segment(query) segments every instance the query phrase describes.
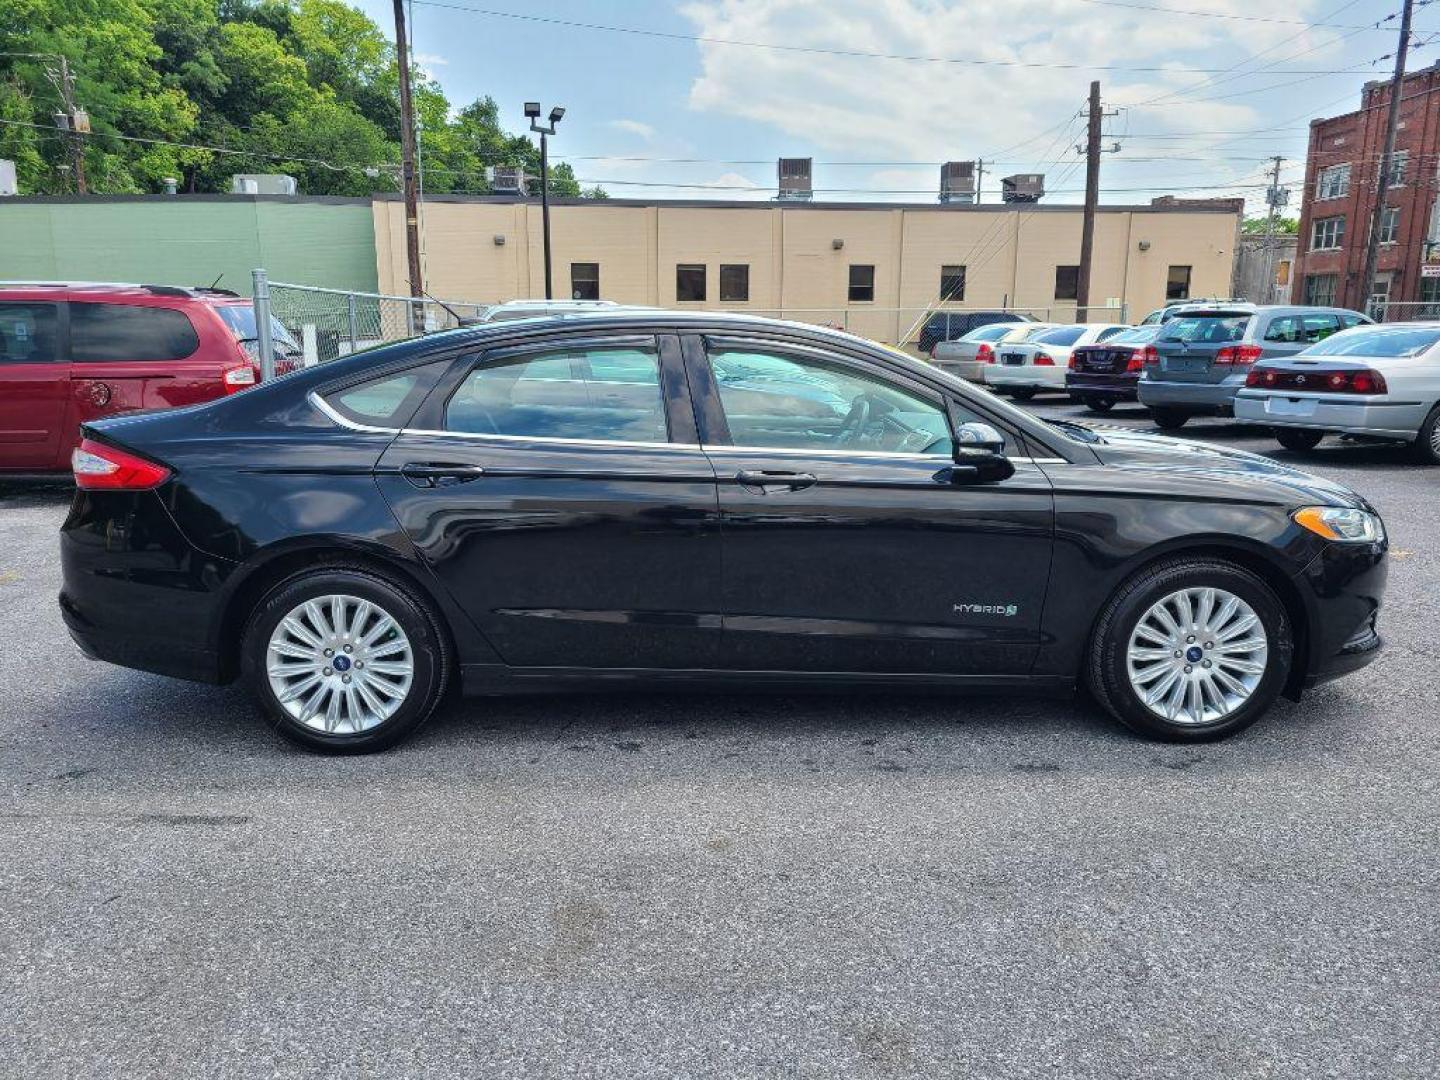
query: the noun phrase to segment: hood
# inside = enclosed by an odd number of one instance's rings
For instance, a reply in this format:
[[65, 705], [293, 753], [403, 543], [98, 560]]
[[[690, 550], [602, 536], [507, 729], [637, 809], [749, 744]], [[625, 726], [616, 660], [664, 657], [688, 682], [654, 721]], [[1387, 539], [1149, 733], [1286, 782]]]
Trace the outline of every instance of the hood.
[[1233, 485], [1239, 497], [1300, 506], [1307, 504], [1341, 506], [1373, 509], [1363, 498], [1344, 485], [1251, 452], [1203, 442], [1175, 438], [1102, 425], [1086, 425], [1104, 441], [1089, 444], [1103, 463], [1116, 467], [1179, 472], [1191, 477]]

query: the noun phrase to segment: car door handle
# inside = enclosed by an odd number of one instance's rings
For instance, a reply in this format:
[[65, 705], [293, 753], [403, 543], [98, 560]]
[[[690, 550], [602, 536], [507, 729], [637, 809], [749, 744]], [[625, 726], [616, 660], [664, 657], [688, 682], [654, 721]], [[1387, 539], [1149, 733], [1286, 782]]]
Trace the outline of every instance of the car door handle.
[[773, 490], [783, 490], [796, 491], [815, 485], [818, 481], [817, 476], [810, 473], [764, 470], [741, 470], [736, 475], [737, 482], [747, 489], [764, 495]]
[[468, 482], [478, 479], [484, 475], [483, 467], [476, 465], [444, 463], [408, 463], [400, 467], [400, 474], [417, 486], [430, 488]]

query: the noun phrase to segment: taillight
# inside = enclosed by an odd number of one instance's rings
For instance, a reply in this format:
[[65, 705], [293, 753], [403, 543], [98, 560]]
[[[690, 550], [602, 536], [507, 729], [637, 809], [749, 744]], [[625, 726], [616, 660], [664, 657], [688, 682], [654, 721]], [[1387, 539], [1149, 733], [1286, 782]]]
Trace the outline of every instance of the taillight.
[[980, 343], [977, 350], [976, 361], [983, 363], [994, 363], [995, 359], [994, 352], [991, 346], [987, 343]]
[[1053, 358], [1047, 354], [1041, 353], [1037, 353], [1032, 361], [1035, 366], [1055, 366]]
[[[1152, 346], [1145, 349], [1137, 349], [1133, 350], [1127, 362], [1126, 372], [1140, 372], [1146, 364], [1152, 362], [1150, 358]], [[1156, 356], [1158, 360], [1158, 352]]]
[[87, 439], [83, 439], [72, 455], [72, 469], [77, 487], [88, 490], [121, 490], [138, 491], [152, 489], [164, 482], [172, 473], [168, 468], [124, 451]]
[[1079, 354], [1072, 352], [1069, 358], [1067, 366], [1068, 370], [1075, 371], [1080, 370], [1080, 358]]
[[223, 382], [225, 393], [231, 394], [253, 386], [258, 380], [258, 373], [255, 367], [249, 363], [244, 365], [228, 369], [223, 374]]
[[1156, 346], [1152, 345], [1146, 345], [1142, 352], [1143, 364], [1149, 366], [1158, 366], [1160, 359], [1160, 355]]
[[1373, 395], [1385, 394], [1389, 390], [1381, 373], [1370, 369], [1355, 369], [1327, 372], [1304, 372], [1268, 369], [1253, 369], [1246, 377], [1246, 386], [1265, 389]]
[[1217, 353], [1214, 359], [1215, 366], [1245, 366], [1252, 365], [1261, 358], [1263, 349], [1257, 345], [1236, 345], [1222, 347]]

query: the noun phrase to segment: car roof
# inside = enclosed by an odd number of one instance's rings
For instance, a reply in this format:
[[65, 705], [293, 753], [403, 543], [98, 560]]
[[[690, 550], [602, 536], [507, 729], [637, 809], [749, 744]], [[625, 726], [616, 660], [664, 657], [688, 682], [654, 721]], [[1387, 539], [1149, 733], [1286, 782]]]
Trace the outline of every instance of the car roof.
[[248, 299], [230, 290], [213, 287], [107, 282], [39, 280], [0, 280], [0, 297], [35, 299], [149, 299], [157, 297], [180, 298], [222, 302], [247, 301]]

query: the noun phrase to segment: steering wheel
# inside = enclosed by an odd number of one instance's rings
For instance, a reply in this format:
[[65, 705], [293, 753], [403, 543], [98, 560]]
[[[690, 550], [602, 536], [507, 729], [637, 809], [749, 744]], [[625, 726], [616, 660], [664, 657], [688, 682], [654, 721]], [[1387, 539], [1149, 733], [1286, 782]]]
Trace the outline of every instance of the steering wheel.
[[868, 423], [872, 412], [872, 404], [880, 400], [873, 395], [867, 392], [859, 394], [852, 402], [850, 408], [834, 438], [834, 442], [839, 445], [850, 445], [856, 441]]

